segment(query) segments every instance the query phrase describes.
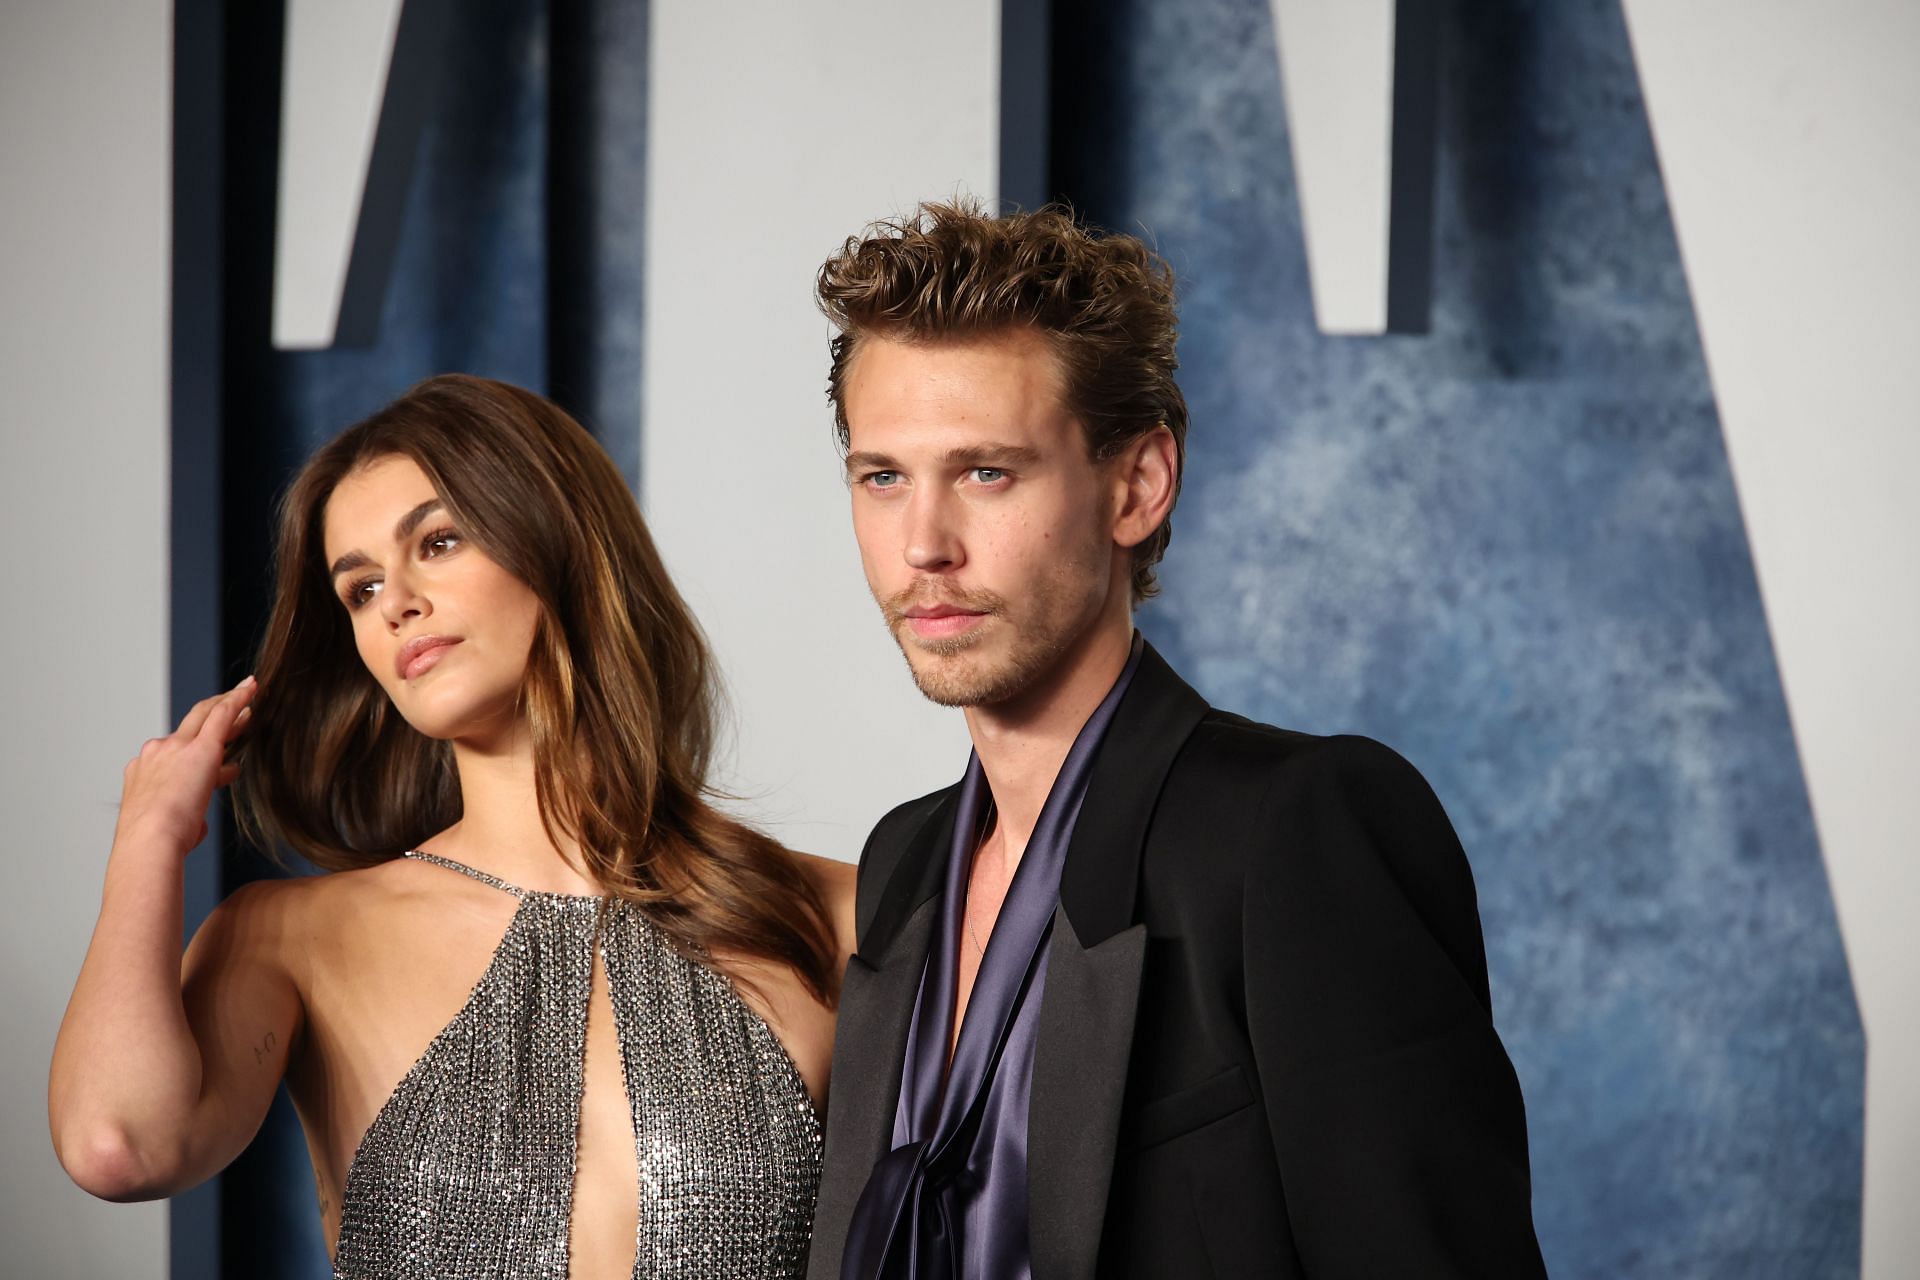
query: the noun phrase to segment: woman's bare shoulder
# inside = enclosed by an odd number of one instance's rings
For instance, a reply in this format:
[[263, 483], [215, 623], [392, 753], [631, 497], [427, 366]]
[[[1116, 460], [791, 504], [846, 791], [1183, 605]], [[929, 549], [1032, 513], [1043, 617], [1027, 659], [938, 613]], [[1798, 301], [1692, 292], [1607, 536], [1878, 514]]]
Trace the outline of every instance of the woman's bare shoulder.
[[262, 878], [245, 884], [226, 897], [208, 921], [208, 927], [262, 939], [298, 955], [348, 940], [349, 935], [370, 931], [386, 932], [395, 914], [405, 912], [429, 899], [439, 905], [468, 894], [483, 901], [495, 891], [407, 859], [395, 858], [358, 869]]
[[239, 886], [216, 905], [196, 931], [187, 951], [183, 976], [190, 989], [204, 983], [224, 984], [242, 975], [292, 982], [295, 988], [304, 992], [315, 923], [316, 876], [264, 877]]
[[518, 902], [511, 895], [441, 868], [401, 857], [360, 868], [256, 881], [231, 894], [218, 911], [230, 920], [225, 928], [259, 940], [252, 956], [281, 967], [308, 1000], [322, 1000], [328, 992], [361, 991], [398, 981], [444, 965], [471, 986], [472, 969], [499, 940]]
[[399, 858], [362, 868], [338, 871], [265, 876], [238, 887], [221, 903], [220, 910], [246, 917], [273, 916], [289, 919], [317, 916], [324, 917], [340, 909], [370, 907], [402, 890], [409, 877]]
[[267, 930], [308, 935], [331, 919], [339, 919], [389, 892], [384, 865], [349, 871], [264, 876], [241, 885], [226, 896], [209, 917], [208, 926], [252, 931]]

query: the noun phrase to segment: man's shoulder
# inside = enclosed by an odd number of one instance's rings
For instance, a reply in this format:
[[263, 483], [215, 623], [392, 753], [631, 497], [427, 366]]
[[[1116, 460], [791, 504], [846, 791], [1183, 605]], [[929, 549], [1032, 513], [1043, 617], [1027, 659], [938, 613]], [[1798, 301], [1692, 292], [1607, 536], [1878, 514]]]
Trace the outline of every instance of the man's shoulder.
[[880, 818], [870, 832], [859, 860], [859, 874], [862, 885], [884, 883], [916, 834], [957, 791], [959, 784], [955, 783], [897, 805]]
[[1322, 736], [1277, 728], [1228, 713], [1210, 712], [1185, 745], [1159, 796], [1148, 862], [1170, 886], [1231, 888], [1249, 875], [1307, 877], [1323, 888], [1332, 880], [1359, 881], [1381, 869], [1390, 881], [1422, 900], [1472, 901], [1471, 877], [1464, 853], [1439, 798], [1419, 770], [1398, 752], [1373, 738], [1351, 734]]
[[1276, 788], [1327, 784], [1400, 787], [1420, 778], [1413, 766], [1394, 749], [1370, 737], [1354, 734], [1320, 735], [1280, 727], [1211, 707], [1188, 739], [1175, 762], [1168, 783], [1215, 789], [1224, 793], [1246, 792], [1249, 797], [1271, 795]]
[[880, 818], [871, 831], [862, 858], [863, 863], [877, 851], [892, 850], [908, 841], [924, 822], [957, 791], [959, 784], [955, 783], [897, 805]]
[[857, 874], [857, 934], [864, 938], [878, 908], [881, 895], [914, 842], [914, 838], [958, 790], [957, 783], [895, 806], [877, 822], [868, 837], [860, 855]]

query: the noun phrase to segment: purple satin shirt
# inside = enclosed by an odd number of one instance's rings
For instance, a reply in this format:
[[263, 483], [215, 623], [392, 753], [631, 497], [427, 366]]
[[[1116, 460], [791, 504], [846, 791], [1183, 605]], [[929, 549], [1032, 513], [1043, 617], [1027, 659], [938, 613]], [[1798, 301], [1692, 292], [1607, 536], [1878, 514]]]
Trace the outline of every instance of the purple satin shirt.
[[1027, 1165], [1028, 1116], [1035, 1044], [1062, 868], [1100, 742], [1138, 666], [1143, 643], [1136, 632], [1128, 662], [1112, 688], [1082, 728], [1058, 772], [1002, 905], [973, 987], [951, 1065], [945, 1059], [956, 1005], [958, 965], [970, 868], [992, 816], [992, 798], [977, 756], [971, 756], [958, 801], [941, 911], [910, 1025], [893, 1133], [893, 1151], [877, 1164], [852, 1215], [842, 1280], [1030, 1280]]

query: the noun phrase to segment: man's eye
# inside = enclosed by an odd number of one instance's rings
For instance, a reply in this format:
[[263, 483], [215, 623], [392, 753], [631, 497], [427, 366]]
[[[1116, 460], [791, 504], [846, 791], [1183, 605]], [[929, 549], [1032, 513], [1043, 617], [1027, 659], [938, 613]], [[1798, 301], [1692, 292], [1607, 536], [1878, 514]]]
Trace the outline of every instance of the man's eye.
[[865, 478], [865, 482], [869, 487], [878, 488], [886, 488], [895, 487], [899, 479], [899, 473], [888, 471], [877, 471], [868, 474]]
[[996, 483], [1005, 478], [1007, 473], [1003, 469], [987, 467], [973, 468], [973, 474], [981, 483], [988, 484]]

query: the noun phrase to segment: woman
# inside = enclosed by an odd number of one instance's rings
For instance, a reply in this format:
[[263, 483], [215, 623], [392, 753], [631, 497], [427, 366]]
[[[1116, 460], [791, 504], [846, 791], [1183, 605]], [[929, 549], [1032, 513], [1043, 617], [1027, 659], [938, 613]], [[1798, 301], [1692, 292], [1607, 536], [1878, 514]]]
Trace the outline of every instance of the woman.
[[[252, 1139], [283, 1075], [304, 1124], [337, 1273], [350, 1279], [410, 1276], [798, 1275], [811, 1221], [837, 984], [852, 934], [852, 867], [792, 853], [709, 805], [704, 787], [714, 720], [709, 655], [614, 466], [594, 441], [556, 406], [526, 391], [475, 377], [431, 379], [320, 450], [297, 477], [281, 509], [275, 601], [255, 677], [193, 708], [172, 736], [147, 743], [128, 769], [99, 922], [56, 1045], [49, 1102], [57, 1152], [72, 1177], [94, 1195], [125, 1200], [168, 1196], [213, 1176]], [[263, 849], [285, 844], [333, 874], [251, 884], [219, 906], [179, 961], [183, 857], [202, 837], [211, 791], [232, 781], [240, 825]]]

